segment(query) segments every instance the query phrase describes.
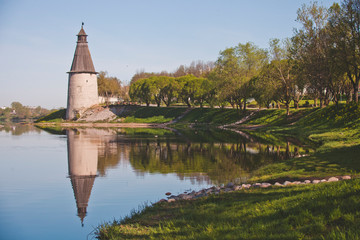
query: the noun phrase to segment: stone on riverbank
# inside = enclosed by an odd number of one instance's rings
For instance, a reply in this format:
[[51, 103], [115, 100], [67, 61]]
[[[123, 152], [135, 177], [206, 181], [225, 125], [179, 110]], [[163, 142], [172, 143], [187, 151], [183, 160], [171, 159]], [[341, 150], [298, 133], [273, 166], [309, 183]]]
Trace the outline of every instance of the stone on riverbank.
[[259, 187], [263, 188], [267, 188], [271, 186], [271, 184], [269, 183], [261, 183], [261, 186]]
[[233, 187], [233, 190], [236, 191], [240, 190], [243, 188], [241, 186], [237, 185]]
[[339, 181], [339, 179], [335, 177], [331, 177], [326, 181], [331, 182]]
[[219, 186], [215, 186], [197, 191], [193, 191], [189, 193], [185, 192], [176, 196], [171, 194], [170, 192], [167, 192], [166, 195], [169, 195], [168, 200], [162, 199], [157, 202], [174, 202], [180, 200], [190, 200], [199, 198], [206, 197], [213, 194], [218, 195], [224, 192], [229, 192], [238, 191], [242, 189], [259, 188], [267, 188], [273, 186], [286, 186], [293, 185], [308, 184], [313, 183], [311, 184], [316, 184], [324, 182], [335, 182], [341, 180], [348, 180], [352, 178], [349, 176], [343, 176], [341, 177], [330, 177], [327, 181], [326, 179], [318, 180], [304, 180], [303, 182], [299, 181], [286, 181], [282, 184], [278, 182], [273, 183], [275, 184], [267, 183], [260, 183], [248, 184], [236, 185], [232, 183], [225, 184], [227, 185], [222, 184]]
[[282, 184], [285, 186], [292, 185], [293, 183], [289, 181], [286, 181]]

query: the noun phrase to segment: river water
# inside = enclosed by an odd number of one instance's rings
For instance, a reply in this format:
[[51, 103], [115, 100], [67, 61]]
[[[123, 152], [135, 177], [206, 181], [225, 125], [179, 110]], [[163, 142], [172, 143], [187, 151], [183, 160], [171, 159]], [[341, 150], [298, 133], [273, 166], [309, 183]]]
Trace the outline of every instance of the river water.
[[263, 166], [271, 163], [311, 152], [311, 148], [295, 139], [281, 138], [267, 135], [255, 137], [217, 129], [202, 131], [198, 130], [178, 131], [159, 129], [97, 129], [93, 128], [57, 130], [51, 129], [42, 130], [32, 126], [17, 125], [0, 129], [0, 239], [94, 239], [93, 231], [98, 225], [129, 215], [131, 211], [164, 198], [166, 192], [177, 194], [231, 181], [239, 183], [246, 182], [253, 172]]

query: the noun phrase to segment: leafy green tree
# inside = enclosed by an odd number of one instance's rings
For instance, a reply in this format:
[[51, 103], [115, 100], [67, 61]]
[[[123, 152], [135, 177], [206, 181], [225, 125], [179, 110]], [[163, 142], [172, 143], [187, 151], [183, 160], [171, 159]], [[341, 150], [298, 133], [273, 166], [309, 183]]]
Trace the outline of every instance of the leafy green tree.
[[337, 65], [341, 67], [342, 72], [345, 73], [353, 86], [354, 100], [358, 103], [358, 95], [360, 80], [360, 0], [345, 0], [341, 3], [341, 7], [337, 4], [333, 5], [330, 10], [330, 17], [329, 21], [331, 37], [336, 48], [335, 60]]
[[202, 95], [203, 101], [207, 102], [212, 109], [218, 102], [217, 97], [217, 93], [216, 86], [215, 82], [208, 78], [203, 78], [201, 84], [200, 88], [202, 92]]
[[194, 96], [196, 89], [196, 77], [192, 75], [187, 75], [177, 78], [177, 80], [178, 82], [181, 87], [181, 89], [180, 96], [184, 103], [186, 103], [188, 107], [191, 107], [194, 102]]
[[106, 100], [110, 97], [120, 97], [125, 98], [127, 94], [123, 91], [122, 87], [121, 82], [118, 78], [114, 77], [109, 77], [107, 72], [101, 71], [98, 75], [97, 79], [98, 87], [98, 91], [99, 95], [105, 97]]
[[164, 88], [167, 84], [168, 80], [168, 77], [164, 76], [154, 76], [149, 78], [149, 83], [151, 87], [151, 93], [153, 96], [153, 98], [156, 103], [159, 108], [164, 97], [163, 95], [164, 93]]
[[237, 93], [241, 85], [241, 69], [238, 63], [238, 60], [236, 54], [236, 48], [228, 48], [220, 52], [220, 56], [216, 62], [216, 66], [214, 71], [213, 78], [215, 80], [219, 95], [218, 94], [219, 102], [223, 102], [228, 101], [234, 108], [241, 100], [237, 94]]
[[181, 88], [180, 84], [179, 83], [176, 79], [172, 77], [168, 77], [167, 80], [162, 88], [162, 99], [166, 106], [170, 106], [172, 102], [176, 99], [178, 99]]
[[130, 85], [129, 94], [129, 95], [133, 102], [134, 101], [144, 102], [148, 107], [153, 99], [153, 85], [149, 79], [141, 79]]
[[332, 46], [328, 26], [328, 10], [314, 2], [308, 6], [304, 4], [298, 11], [297, 21], [302, 24], [302, 28], [298, 30], [293, 39], [294, 45], [297, 46], [297, 50], [299, 54], [296, 54], [296, 59], [301, 68], [303, 69], [304, 76], [309, 80], [308, 92], [311, 93], [320, 99], [320, 106], [324, 106], [328, 103], [329, 99], [331, 83], [333, 79], [332, 75], [333, 73], [331, 67], [331, 50]]
[[250, 84], [250, 88], [249, 89], [251, 93], [251, 97], [253, 97], [259, 105], [260, 108], [260, 106], [268, 108], [272, 102], [273, 101], [277, 101], [277, 87], [276, 83], [273, 79], [269, 77], [269, 70], [266, 68], [270, 67], [270, 65], [266, 65], [263, 69], [258, 76], [252, 78], [249, 83]]
[[217, 82], [220, 100], [227, 100], [233, 107], [237, 106], [246, 110], [246, 101], [250, 96], [250, 79], [257, 75], [267, 61], [267, 54], [265, 50], [259, 48], [252, 43], [249, 42], [245, 44], [240, 44], [233, 48], [229, 48], [222, 51], [216, 63], [215, 74], [215, 78]]

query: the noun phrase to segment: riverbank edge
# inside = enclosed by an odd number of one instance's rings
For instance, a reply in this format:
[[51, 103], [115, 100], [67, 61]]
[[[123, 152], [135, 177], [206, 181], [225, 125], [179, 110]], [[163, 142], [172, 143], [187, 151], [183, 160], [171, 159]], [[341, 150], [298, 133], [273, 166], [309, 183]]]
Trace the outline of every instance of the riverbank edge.
[[360, 232], [358, 225], [360, 221], [360, 202], [358, 195], [360, 188], [360, 182], [358, 177], [344, 181], [340, 180], [322, 182], [310, 184], [288, 184], [284, 186], [257, 187], [243, 188], [236, 191], [229, 191], [197, 198], [190, 201], [183, 199], [167, 202], [163, 201], [152, 205], [144, 205], [137, 210], [133, 210], [130, 215], [109, 223], [104, 223], [96, 228], [94, 232], [95, 237], [102, 240], [109, 239], [335, 239], [358, 239]]
[[62, 127], [66, 128], [83, 127], [87, 127], [92, 128], [90, 127], [101, 128], [162, 128], [166, 125], [162, 124], [154, 123], [125, 123], [97, 122], [64, 122], [60, 123], [46, 122], [42, 122], [40, 123], [35, 123], [33, 124], [37, 126], [48, 127]]
[[198, 191], [193, 191], [189, 193], [187, 192], [177, 195], [173, 195], [169, 192], [165, 195], [172, 195], [165, 199], [161, 199], [154, 204], [165, 202], [169, 203], [181, 200], [194, 200], [202, 197], [206, 197], [214, 194], [215, 195], [237, 191], [244, 189], [257, 188], [281, 187], [293, 185], [314, 184], [334, 182], [345, 180], [349, 180], [355, 178], [348, 175], [342, 176], [336, 176], [321, 178], [312, 177], [310, 181], [310, 178], [303, 181], [292, 181], [289, 179], [285, 181], [281, 182], [282, 181], [277, 181], [274, 183], [265, 182], [261, 183], [245, 184], [235, 184], [231, 182], [225, 185], [223, 184], [219, 186], [213, 186], [209, 188], [205, 188]]

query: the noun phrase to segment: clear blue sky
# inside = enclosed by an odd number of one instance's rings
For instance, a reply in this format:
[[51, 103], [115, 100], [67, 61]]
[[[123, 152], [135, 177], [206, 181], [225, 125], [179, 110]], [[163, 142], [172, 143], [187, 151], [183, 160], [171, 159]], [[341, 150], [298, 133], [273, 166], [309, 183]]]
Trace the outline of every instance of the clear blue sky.
[[[263, 48], [267, 48], [269, 39], [292, 37], [293, 29], [300, 26], [295, 22], [297, 9], [303, 4], [309, 4], [311, 0], [141, 0], [87, 1], [65, 0], [58, 1], [40, 0], [17, 1], [13, 0], [0, 1], [0, 106], [9, 106], [14, 100], [28, 106], [40, 106], [48, 108], [66, 107], [68, 77], [66, 73], [70, 69], [76, 44], [76, 35], [81, 27], [81, 22], [85, 23], [84, 29], [88, 35], [89, 48], [97, 71], [108, 71], [110, 76], [118, 77], [121, 81], [128, 83], [137, 70], [142, 69], [149, 72], [172, 71], [182, 64], [189, 65], [193, 60], [216, 61], [220, 50], [250, 41]], [[336, 0], [319, 0], [322, 5], [329, 6]]]

